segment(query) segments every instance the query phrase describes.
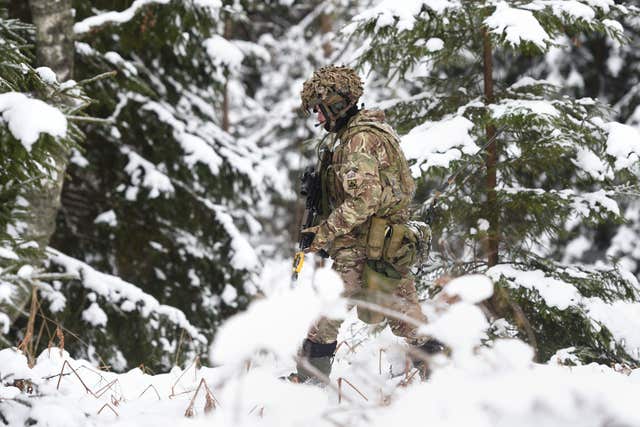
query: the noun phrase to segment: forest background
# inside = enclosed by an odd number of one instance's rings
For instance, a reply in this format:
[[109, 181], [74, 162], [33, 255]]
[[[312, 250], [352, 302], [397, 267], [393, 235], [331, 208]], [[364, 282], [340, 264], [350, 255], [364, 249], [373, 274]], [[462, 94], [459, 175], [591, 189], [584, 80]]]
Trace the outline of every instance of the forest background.
[[491, 321], [485, 340], [517, 336], [533, 347], [537, 361], [547, 361], [560, 350], [571, 349], [572, 360], [637, 367], [640, 359], [639, 312], [640, 207], [637, 196], [640, 113], [640, 20], [636, 2], [591, 1], [475, 2], [408, 2], [396, 5], [386, 1], [60, 0], [56, 2], [5, 0], [0, 1], [0, 113], [0, 341], [2, 347], [19, 346], [33, 356], [60, 339], [71, 355], [120, 372], [142, 364], [155, 373], [200, 357], [207, 363], [207, 349], [222, 322], [268, 291], [268, 269], [293, 254], [302, 207], [297, 195], [299, 172], [314, 161], [314, 146], [322, 132], [298, 110], [301, 85], [319, 66], [336, 63], [357, 67], [366, 82], [364, 106], [383, 109], [400, 134], [419, 186], [414, 212], [423, 220], [432, 205], [433, 252], [417, 278], [424, 297], [437, 295], [444, 278], [482, 272], [494, 281], [494, 296], [483, 306]]

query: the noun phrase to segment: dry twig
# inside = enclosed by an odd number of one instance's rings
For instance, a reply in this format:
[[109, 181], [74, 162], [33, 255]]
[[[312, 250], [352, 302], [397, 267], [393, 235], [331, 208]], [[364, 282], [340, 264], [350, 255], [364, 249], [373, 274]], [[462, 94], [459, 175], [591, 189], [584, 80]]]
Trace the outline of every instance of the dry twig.
[[140, 394], [138, 397], [139, 398], [143, 396], [146, 392], [147, 390], [152, 389], [153, 389], [156, 394], [156, 395], [158, 398], [158, 400], [161, 400], [159, 393], [153, 384], [151, 384], [145, 388]]
[[342, 399], [342, 384], [343, 380], [346, 383], [354, 390], [366, 401], [368, 401], [368, 399], [363, 393], [344, 377], [340, 377], [337, 381], [338, 385], [338, 399], [339, 397], [338, 403], [341, 403]]
[[204, 388], [205, 392], [205, 398], [206, 400], [204, 408], [204, 412], [207, 413], [215, 409], [216, 407], [216, 403], [220, 404], [219, 403], [206, 383], [203, 377], [195, 391], [194, 395], [191, 400], [185, 412], [185, 417], [189, 418], [194, 416], [194, 407], [196, 398], [201, 388]]
[[106, 403], [98, 410], [97, 414], [99, 414], [103, 411], [105, 407], [109, 408], [118, 418], [119, 416], [119, 415], [115, 409], [108, 403]]
[[[175, 388], [178, 383], [180, 380], [189, 369], [193, 366], [194, 366], [194, 381], [197, 380], [197, 373], [199, 361], [200, 359], [198, 355], [194, 360], [180, 375], [176, 380], [172, 386], [171, 389], [171, 393], [168, 398], [172, 398], [178, 395], [186, 393], [183, 392], [175, 394]], [[190, 390], [189, 391], [185, 392], [187, 393], [192, 391]]]

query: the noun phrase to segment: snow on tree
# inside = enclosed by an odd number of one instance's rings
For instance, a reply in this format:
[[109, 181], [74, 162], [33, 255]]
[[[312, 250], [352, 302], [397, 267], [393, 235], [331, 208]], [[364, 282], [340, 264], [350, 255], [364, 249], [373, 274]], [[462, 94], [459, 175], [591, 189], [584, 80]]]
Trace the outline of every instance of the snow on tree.
[[[619, 20], [624, 30], [625, 39], [623, 43], [602, 34], [582, 34], [560, 38], [557, 47], [552, 47], [542, 59], [538, 58], [533, 65], [533, 71], [537, 77], [553, 82], [563, 87], [563, 91], [580, 97], [587, 96], [601, 100], [610, 105], [615, 118], [623, 123], [640, 128], [640, 81], [638, 77], [640, 68], [640, 56], [636, 48], [640, 42], [640, 19], [637, 14], [630, 14]], [[568, 250], [558, 247], [558, 251], [567, 259], [591, 260], [604, 257], [614, 257], [628, 269], [640, 277], [639, 259], [636, 251], [637, 233], [640, 227], [637, 216], [638, 209], [637, 192], [630, 188], [629, 197], [620, 199], [620, 208], [625, 219], [625, 224], [604, 223], [593, 229], [577, 228], [565, 246]]]
[[234, 27], [238, 34], [243, 34], [259, 54], [243, 62], [246, 72], [238, 77], [236, 84], [229, 87], [238, 93], [231, 97], [234, 114], [232, 130], [237, 138], [246, 139], [261, 147], [270, 160], [264, 166], [272, 168], [271, 181], [267, 183], [271, 195], [256, 213], [265, 227], [267, 239], [261, 239], [260, 244], [265, 252], [279, 256], [290, 256], [297, 237], [303, 206], [298, 196], [299, 180], [303, 169], [315, 162], [315, 148], [324, 131], [315, 127], [310, 119], [303, 116], [300, 107], [300, 92], [304, 81], [319, 67], [336, 62], [346, 46], [343, 41], [335, 37], [335, 33], [353, 13], [349, 8], [351, 2], [343, 0], [328, 1], [288, 2], [272, 3], [254, 2], [246, 7], [243, 15], [236, 16]]
[[[559, 37], [590, 32], [602, 33], [621, 43], [625, 37], [617, 19], [636, 12], [633, 8], [611, 2], [554, 2], [537, 0], [517, 2], [402, 2], [383, 1], [356, 17], [346, 31], [361, 38], [358, 64], [366, 64], [393, 83], [406, 87], [411, 96], [389, 110], [399, 129], [404, 132], [403, 149], [415, 162], [412, 170], [421, 183], [419, 193], [423, 216], [434, 201], [438, 256], [437, 271], [444, 275], [483, 270], [495, 280], [496, 292], [488, 306], [494, 315], [494, 333], [502, 335], [515, 331], [536, 348], [538, 360], [546, 360], [559, 349], [573, 346], [584, 360], [638, 362], [638, 343], [627, 342], [625, 331], [616, 325], [612, 314], [623, 306], [631, 312], [637, 311], [640, 287], [636, 278], [621, 266], [606, 263], [569, 265], [554, 257], [553, 246], [571, 231], [571, 224], [597, 225], [603, 221], [623, 221], [615, 196], [638, 182], [634, 172], [640, 138], [634, 128], [613, 122], [605, 106], [592, 98], [573, 98], [562, 94], [562, 87], [525, 75], [513, 80], [501, 65], [516, 57], [541, 55], [548, 51]], [[450, 183], [443, 195], [437, 193], [445, 177]], [[514, 325], [505, 330], [502, 318]]]
[[[90, 113], [109, 122], [86, 125], [87, 138], [82, 150], [74, 150], [62, 197], [63, 203], [52, 245], [65, 256], [50, 256], [51, 267], [62, 272], [79, 273], [81, 278], [54, 289], [63, 293], [66, 303], [56, 307], [55, 318], [80, 337], [69, 341], [69, 350], [75, 355], [102, 360], [121, 369], [142, 363], [154, 369], [169, 366], [200, 351], [204, 343], [211, 338], [220, 320], [243, 307], [254, 290], [252, 279], [261, 262], [247, 237], [260, 231], [250, 209], [261, 197], [267, 174], [261, 164], [262, 151], [249, 141], [237, 141], [221, 128], [222, 89], [227, 75], [236, 69], [245, 55], [238, 47], [223, 40], [221, 19], [230, 12], [217, 1], [133, 1], [128, 8], [118, 10], [122, 2], [76, 2], [76, 78], [83, 79], [117, 70], [116, 78], [92, 81], [85, 86], [94, 100]], [[140, 297], [125, 297], [118, 286], [137, 286]], [[102, 287], [88, 281], [87, 271], [101, 271]], [[156, 310], [156, 306], [176, 308], [176, 315]], [[224, 289], [235, 288], [235, 298], [222, 297]], [[69, 256], [73, 262], [61, 262]], [[119, 280], [128, 285], [114, 285]]]

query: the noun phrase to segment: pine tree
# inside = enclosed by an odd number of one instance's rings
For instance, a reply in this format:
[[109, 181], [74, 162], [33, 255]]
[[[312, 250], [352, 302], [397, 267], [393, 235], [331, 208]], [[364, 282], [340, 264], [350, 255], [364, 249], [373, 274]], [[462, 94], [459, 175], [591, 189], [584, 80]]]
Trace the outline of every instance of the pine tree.
[[[611, 327], [606, 314], [625, 302], [638, 302], [640, 288], [634, 276], [614, 265], [567, 265], [553, 253], [553, 246], [567, 237], [570, 224], [580, 223], [592, 227], [604, 221], [622, 221], [614, 195], [637, 183], [633, 170], [639, 147], [627, 138], [637, 135], [633, 129], [610, 121], [607, 107], [590, 98], [575, 98], [563, 95], [560, 87], [517, 73], [510, 73], [505, 64], [517, 63], [519, 57], [542, 55], [561, 37], [595, 31], [622, 42], [621, 25], [615, 19], [636, 10], [609, 2], [478, 2], [411, 2], [393, 5], [387, 1], [358, 16], [350, 29], [361, 37], [363, 48], [360, 65], [367, 64], [413, 95], [390, 111], [404, 137], [404, 149], [416, 162], [413, 169], [420, 182], [419, 197], [423, 215], [435, 201], [434, 225], [439, 259], [435, 270], [440, 273], [485, 272], [495, 280], [495, 292], [490, 306], [495, 318], [506, 318], [514, 327], [504, 330], [502, 320], [494, 322], [494, 333], [504, 335], [511, 328], [536, 348], [538, 360], [546, 360], [560, 348], [575, 347], [583, 360], [638, 362], [639, 354]], [[450, 183], [443, 195], [436, 192], [445, 177]]]
[[260, 262], [246, 237], [257, 229], [249, 210], [261, 196], [262, 174], [260, 149], [248, 142], [236, 142], [222, 127], [223, 89], [227, 75], [240, 65], [243, 55], [238, 47], [224, 40], [222, 22], [232, 9], [221, 10], [219, 2], [206, 0], [142, 2], [96, 1], [76, 1], [76, 75], [79, 80], [117, 70], [116, 78], [95, 80], [86, 86], [94, 99], [90, 112], [109, 123], [88, 124], [85, 149], [73, 153], [63, 194], [63, 204], [52, 246], [63, 253], [52, 252], [51, 264], [62, 271], [84, 272], [81, 280], [64, 284], [65, 305], [57, 307], [56, 318], [80, 339], [67, 341], [69, 352], [93, 360], [100, 358], [118, 370], [142, 364], [152, 369], [165, 368], [203, 353], [205, 341], [211, 338], [220, 320], [242, 308], [253, 291], [252, 278]]
[[[588, 96], [605, 101], [612, 106], [612, 112], [616, 120], [638, 128], [640, 124], [640, 55], [636, 48], [640, 42], [640, 19], [635, 15], [627, 15], [620, 20], [624, 30], [625, 42], [621, 43], [603, 34], [583, 34], [572, 39], [566, 37], [562, 40], [561, 47], [552, 48], [542, 60], [538, 60], [533, 66], [537, 76], [557, 83], [563, 87], [565, 92], [581, 97]], [[638, 208], [637, 193], [633, 192], [630, 196], [620, 200], [620, 206], [626, 221], [623, 225], [606, 223], [591, 230], [577, 230], [573, 238], [568, 243], [564, 256], [569, 259], [587, 260], [605, 256], [614, 257], [638, 277], [640, 277], [640, 260], [636, 251], [637, 233], [640, 228], [637, 215]], [[558, 252], [563, 252], [563, 248], [558, 248]]]

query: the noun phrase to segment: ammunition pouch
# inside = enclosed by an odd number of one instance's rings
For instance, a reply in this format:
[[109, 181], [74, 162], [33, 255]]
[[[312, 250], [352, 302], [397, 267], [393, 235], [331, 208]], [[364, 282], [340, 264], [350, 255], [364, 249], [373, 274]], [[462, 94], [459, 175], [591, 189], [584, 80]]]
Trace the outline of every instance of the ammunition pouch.
[[366, 255], [368, 260], [377, 260], [381, 259], [386, 239], [387, 229], [388, 224], [386, 219], [381, 217], [373, 216], [371, 220], [367, 238], [367, 242]]
[[[411, 268], [419, 261], [423, 261], [428, 255], [428, 250], [431, 237], [430, 227], [425, 223], [413, 221], [406, 224], [389, 224], [386, 218], [372, 217], [368, 236], [366, 253], [369, 266], [375, 271], [392, 279], [401, 278], [410, 274]], [[366, 279], [364, 285], [368, 285]]]

